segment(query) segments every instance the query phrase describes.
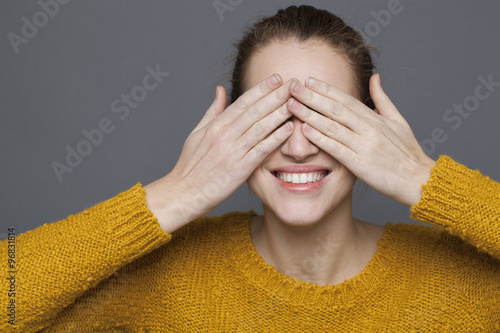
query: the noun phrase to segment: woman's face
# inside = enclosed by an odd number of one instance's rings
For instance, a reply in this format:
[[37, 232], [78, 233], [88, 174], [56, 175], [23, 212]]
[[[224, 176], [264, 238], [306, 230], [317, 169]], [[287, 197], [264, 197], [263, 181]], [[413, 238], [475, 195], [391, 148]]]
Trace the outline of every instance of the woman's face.
[[[295, 127], [294, 133], [259, 166], [247, 180], [248, 185], [263, 203], [265, 214], [273, 214], [282, 222], [293, 225], [310, 225], [325, 218], [337, 207], [345, 207], [350, 214], [352, 189], [356, 180], [353, 174], [330, 155], [310, 142], [301, 132], [302, 121], [292, 116]], [[285, 82], [294, 77], [304, 84], [307, 77], [312, 76], [340, 88], [359, 99], [359, 93], [356, 87], [354, 74], [349, 64], [342, 55], [326, 43], [317, 41], [298, 42], [291, 40], [280, 42], [273, 42], [254, 54], [249, 60], [245, 81], [245, 91], [274, 73], [280, 74]], [[291, 175], [284, 173], [284, 178], [304, 179], [303, 173], [307, 173], [306, 167], [326, 171], [327, 176], [320, 180], [306, 185], [286, 183], [278, 179], [274, 171], [278, 169]], [[285, 169], [291, 167], [305, 167], [302, 170]]]

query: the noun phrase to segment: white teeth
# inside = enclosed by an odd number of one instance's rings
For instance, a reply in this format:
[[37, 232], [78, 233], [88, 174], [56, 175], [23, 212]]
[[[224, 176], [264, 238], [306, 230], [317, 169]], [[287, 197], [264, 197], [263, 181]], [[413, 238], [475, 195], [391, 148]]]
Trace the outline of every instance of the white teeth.
[[307, 182], [309, 182], [309, 183], [313, 181], [313, 176], [310, 172], [307, 176]]
[[300, 175], [300, 179], [299, 182], [302, 183], [307, 183], [307, 174], [304, 174], [304, 173]]
[[327, 171], [319, 171], [321, 172], [303, 173], [286, 173], [276, 172], [276, 176], [285, 182], [299, 184], [310, 183], [315, 182], [319, 180], [327, 175]]

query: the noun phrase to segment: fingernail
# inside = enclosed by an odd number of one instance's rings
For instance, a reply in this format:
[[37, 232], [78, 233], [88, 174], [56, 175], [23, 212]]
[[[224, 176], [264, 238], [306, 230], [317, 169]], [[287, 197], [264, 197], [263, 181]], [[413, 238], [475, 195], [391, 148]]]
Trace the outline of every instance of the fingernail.
[[295, 92], [298, 93], [300, 93], [302, 90], [302, 88], [300, 84], [297, 80], [294, 80], [294, 81], [291, 86], [290, 89]]
[[289, 121], [285, 126], [285, 130], [286, 132], [290, 132], [293, 128], [294, 126], [293, 122]]
[[308, 77], [306, 80], [306, 86], [310, 87], [311, 88], [315, 88], [319, 85], [318, 84], [317, 80], [312, 77]]
[[305, 132], [310, 132], [311, 130], [309, 126], [308, 127], [307, 123], [303, 123], [302, 126], [302, 130], [307, 131]]
[[269, 83], [270, 85], [274, 87], [274, 86], [278, 86], [281, 82], [281, 78], [276, 74], [275, 74], [270, 78]]

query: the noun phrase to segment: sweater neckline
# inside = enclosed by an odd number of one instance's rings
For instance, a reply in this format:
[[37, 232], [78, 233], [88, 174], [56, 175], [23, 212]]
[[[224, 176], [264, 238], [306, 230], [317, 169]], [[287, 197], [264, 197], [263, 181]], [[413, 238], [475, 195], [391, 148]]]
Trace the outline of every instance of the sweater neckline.
[[235, 233], [232, 238], [233, 257], [236, 267], [247, 279], [249, 283], [278, 299], [295, 305], [299, 304], [313, 306], [347, 307], [358, 302], [367, 295], [378, 290], [380, 283], [386, 280], [389, 257], [397, 255], [389, 253], [391, 244], [390, 237], [393, 226], [390, 222], [385, 225], [383, 234], [378, 243], [377, 251], [364, 269], [357, 275], [337, 285], [328, 285], [323, 286], [316, 284], [295, 279], [276, 270], [264, 260], [256, 250], [252, 241], [250, 231], [251, 216], [259, 215], [251, 209], [235, 227]]

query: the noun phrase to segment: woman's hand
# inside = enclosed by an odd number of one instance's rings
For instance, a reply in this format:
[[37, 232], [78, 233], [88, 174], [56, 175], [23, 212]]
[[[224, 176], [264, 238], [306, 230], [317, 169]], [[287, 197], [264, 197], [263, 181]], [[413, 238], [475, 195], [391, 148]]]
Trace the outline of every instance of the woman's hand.
[[410, 127], [384, 92], [381, 86], [379, 74], [374, 74], [370, 80], [370, 93], [377, 109], [372, 110], [354, 97], [340, 89], [314, 78], [309, 78], [304, 86], [297, 81], [289, 87], [293, 97], [288, 104], [289, 110], [298, 118], [304, 122], [301, 129], [306, 138], [336, 159], [358, 177], [373, 188], [399, 202], [409, 206], [416, 204], [420, 200], [422, 193], [421, 185], [425, 184], [430, 177], [431, 168], [437, 163], [427, 156], [418, 143]]
[[283, 86], [280, 75], [273, 75], [248, 91], [226, 109], [226, 90], [222, 87], [218, 87], [214, 101], [200, 122], [187, 138], [178, 161], [170, 173], [145, 187], [148, 208], [156, 215], [164, 231], [172, 232], [193, 220], [206, 214], [231, 195], [273, 151], [277, 149], [293, 132], [293, 123], [291, 122], [275, 130], [281, 124], [293, 115], [287, 109], [286, 102], [291, 96], [289, 89], [292, 80]]

